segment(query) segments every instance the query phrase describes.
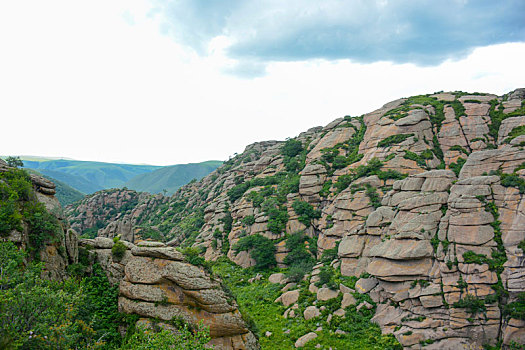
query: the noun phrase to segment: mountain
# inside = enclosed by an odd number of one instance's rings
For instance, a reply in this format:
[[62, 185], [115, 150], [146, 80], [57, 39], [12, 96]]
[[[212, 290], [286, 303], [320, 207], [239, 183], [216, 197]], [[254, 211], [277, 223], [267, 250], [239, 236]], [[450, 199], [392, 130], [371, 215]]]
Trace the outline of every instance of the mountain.
[[208, 162], [175, 165], [160, 168], [151, 172], [135, 176], [124, 184], [125, 187], [138, 191], [153, 193], [160, 193], [166, 190], [166, 194], [172, 194], [179, 188], [194, 179], [199, 180], [213, 171], [221, 165], [222, 165], [222, 161], [206, 161]]
[[66, 209], [72, 227], [83, 234], [97, 226], [99, 235], [110, 238], [120, 234], [135, 242], [156, 235], [172, 246], [190, 247], [200, 252], [236, 298], [241, 312], [253, 319], [262, 349], [324, 348], [411, 349], [510, 348], [525, 341], [525, 140], [525, 89], [518, 89], [502, 96], [484, 93], [442, 92], [399, 99], [367, 114], [340, 118], [323, 127], [314, 127], [286, 141], [266, 141], [253, 144], [200, 181], [190, 183], [178, 189], [173, 196], [139, 194], [132, 190], [99, 191]]
[[138, 175], [162, 168], [159, 166], [124, 164], [59, 159], [49, 160], [42, 160], [26, 157], [21, 157], [26, 168], [34, 169], [46, 175], [68, 184], [79, 191], [86, 193], [92, 193], [101, 189], [122, 187], [125, 182]]
[[29, 173], [35, 174], [41, 176], [46, 179], [49, 180], [55, 184], [55, 192], [56, 190], [55, 196], [58, 200], [61, 205], [65, 207], [66, 206], [82, 199], [86, 194], [79, 191], [65, 183], [54, 178], [50, 176], [42, 174], [32, 169], [27, 169]]

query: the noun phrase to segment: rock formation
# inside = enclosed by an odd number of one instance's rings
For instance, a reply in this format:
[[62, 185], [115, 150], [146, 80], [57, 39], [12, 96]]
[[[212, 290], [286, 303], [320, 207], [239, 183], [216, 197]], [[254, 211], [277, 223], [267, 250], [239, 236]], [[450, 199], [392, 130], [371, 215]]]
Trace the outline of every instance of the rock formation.
[[[525, 189], [525, 89], [518, 89], [503, 96], [454, 92], [410, 97], [391, 102], [377, 110], [359, 117], [342, 117], [323, 127], [313, 128], [286, 142], [268, 141], [251, 145], [199, 182], [187, 184], [171, 197], [136, 195], [137, 200], [125, 213], [98, 213], [94, 197], [101, 203], [111, 196], [125, 196], [124, 190], [109, 194], [102, 192], [67, 210], [73, 226], [82, 231], [102, 221], [100, 234], [110, 237], [124, 227], [138, 230], [145, 225], [155, 226], [173, 246], [185, 242], [203, 249], [205, 258], [211, 261], [224, 254], [244, 268], [256, 264], [248, 252], [235, 250], [236, 243], [244, 237], [258, 234], [275, 241], [277, 263], [283, 268], [289, 250], [282, 240], [289, 235], [300, 231], [317, 240], [316, 258], [335, 250], [337, 259], [331, 263], [345, 276], [371, 275], [357, 284], [379, 304], [374, 319], [386, 333], [393, 333], [405, 348], [456, 348], [494, 344], [500, 339], [506, 344], [525, 342], [524, 321], [505, 314], [505, 306], [517, 300], [519, 292], [525, 292], [524, 269], [525, 223], [524, 193]], [[298, 213], [297, 201], [317, 215]], [[297, 153], [293, 151], [294, 142], [300, 143]]]
[[180, 320], [196, 326], [201, 323], [209, 329], [212, 340], [210, 344], [220, 349], [258, 349], [257, 340], [240, 314], [234, 298], [222, 289], [220, 280], [216, 280], [202, 269], [186, 262], [184, 256], [178, 251], [159, 242], [145, 241], [138, 242], [137, 245], [124, 241], [123, 243], [127, 248], [121, 259], [117, 259], [111, 249], [115, 243], [110, 238], [98, 237], [94, 239], [80, 239], [80, 245], [92, 254], [92, 258], [102, 266], [112, 284], [119, 284], [119, 311], [140, 316], [139, 323], [147, 323], [154, 319], [169, 328], [169, 323], [175, 320]]

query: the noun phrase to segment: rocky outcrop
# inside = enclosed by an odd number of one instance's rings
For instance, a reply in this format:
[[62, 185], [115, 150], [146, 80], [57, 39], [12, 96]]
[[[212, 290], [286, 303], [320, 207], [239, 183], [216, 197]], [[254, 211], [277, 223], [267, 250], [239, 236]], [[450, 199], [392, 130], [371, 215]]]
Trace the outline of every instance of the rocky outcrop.
[[94, 239], [81, 239], [81, 247], [88, 248], [96, 261], [101, 264], [111, 283], [119, 285], [119, 311], [126, 313], [141, 316], [140, 322], [148, 322], [151, 318], [168, 324], [174, 320], [180, 319], [195, 326], [201, 323], [209, 329], [212, 340], [209, 344], [221, 349], [259, 349], [257, 340], [244, 321], [232, 296], [227, 294], [221, 287], [221, 283], [202, 269], [186, 262], [184, 256], [175, 249], [156, 242], [146, 241], [135, 244], [123, 242], [127, 248], [121, 260], [116, 259], [110, 250], [114, 244], [110, 238], [98, 237]]
[[[284, 151], [285, 142], [269, 141], [251, 145], [199, 182], [188, 184], [171, 197], [138, 195], [137, 204], [124, 214], [97, 213], [88, 200], [67, 210], [76, 227], [94, 227], [100, 219], [104, 224], [98, 234], [109, 237], [120, 234], [127, 237], [145, 226], [153, 227], [170, 240], [169, 245], [175, 246], [184, 241], [202, 249], [206, 259], [213, 260], [224, 255], [243, 267], [253, 266], [256, 262], [247, 251], [235, 251], [235, 244], [244, 237], [258, 234], [275, 241], [276, 259], [279, 267], [286, 268], [286, 258], [291, 251], [285, 240], [290, 235], [300, 231], [317, 242], [316, 259], [325, 254], [336, 258], [328, 264], [338, 268], [343, 276], [363, 276], [356, 285], [357, 293], [368, 293], [378, 304], [375, 320], [384, 332], [391, 333], [407, 348], [419, 348], [423, 342], [429, 348], [454, 348], [494, 343], [500, 338], [506, 345], [521, 338], [520, 321], [503, 315], [504, 305], [515, 301], [519, 292], [525, 291], [523, 251], [517, 246], [525, 240], [523, 199], [525, 167], [525, 136], [522, 129], [525, 124], [524, 89], [519, 89], [503, 96], [454, 92], [417, 96], [390, 102], [377, 110], [359, 117], [340, 118], [323, 127], [313, 128], [293, 138], [292, 150]], [[310, 292], [323, 294], [327, 289], [317, 285], [319, 270], [317, 265], [311, 275]], [[126, 198], [123, 194], [98, 194], [98, 206], [109, 197]], [[297, 202], [310, 209], [311, 217], [294, 209]], [[286, 312], [286, 317], [297, 317], [293, 300]]]
[[[75, 231], [70, 229], [68, 221], [58, 200], [55, 196], [55, 183], [35, 174], [27, 174], [28, 178], [32, 185], [32, 192], [27, 200], [34, 203], [40, 203], [51, 216], [53, 220], [53, 225], [56, 229], [52, 236], [47, 240], [37, 249], [38, 255], [37, 259], [44, 263], [43, 278], [58, 280], [64, 280], [67, 276], [66, 268], [68, 264], [77, 262], [78, 258], [78, 236]], [[29, 250], [30, 246], [34, 252], [36, 250], [31, 246], [30, 235], [39, 234], [38, 232], [32, 232], [31, 228], [25, 220], [21, 220], [21, 230], [14, 230], [5, 237], [1, 237], [0, 240], [6, 240], [14, 242], [17, 246], [24, 250]], [[15, 169], [0, 159], [0, 173], [7, 172]], [[22, 197], [18, 200], [22, 201]]]

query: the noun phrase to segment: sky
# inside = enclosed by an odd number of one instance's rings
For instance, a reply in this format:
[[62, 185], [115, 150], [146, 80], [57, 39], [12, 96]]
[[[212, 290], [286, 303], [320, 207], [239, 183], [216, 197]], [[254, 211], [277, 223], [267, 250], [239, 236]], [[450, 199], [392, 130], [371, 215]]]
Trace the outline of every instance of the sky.
[[525, 86], [525, 1], [521, 0], [316, 0], [262, 1], [240, 0], [103, 0], [4, 0], [0, 7], [0, 154], [46, 156], [109, 162], [164, 165], [227, 159], [253, 142], [286, 139], [315, 126], [322, 126], [339, 117], [364, 114], [398, 98], [443, 91], [491, 92], [500, 95]]

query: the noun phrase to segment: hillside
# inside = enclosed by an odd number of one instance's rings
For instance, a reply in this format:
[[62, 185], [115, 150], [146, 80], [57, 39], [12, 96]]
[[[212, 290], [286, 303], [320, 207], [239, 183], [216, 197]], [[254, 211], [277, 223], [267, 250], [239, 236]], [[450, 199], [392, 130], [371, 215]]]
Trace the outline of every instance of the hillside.
[[56, 190], [55, 196], [58, 200], [61, 206], [65, 207], [65, 206], [73, 203], [83, 198], [86, 195], [65, 183], [54, 178], [40, 173], [32, 169], [28, 169], [28, 172], [34, 174], [41, 176], [46, 179], [54, 183], [56, 187], [55, 188], [55, 192]]
[[71, 225], [81, 233], [97, 228], [99, 236], [112, 237], [121, 234], [131, 241], [153, 234], [175, 246], [191, 246], [199, 249], [235, 295], [242, 311], [250, 315], [257, 327], [262, 348], [287, 348], [305, 344], [305, 349], [324, 348], [431, 349], [451, 349], [488, 346], [508, 348], [525, 342], [525, 232], [525, 101], [525, 89], [518, 89], [503, 96], [482, 93], [444, 92], [399, 99], [363, 116], [338, 118], [324, 127], [315, 127], [287, 141], [267, 141], [253, 144], [200, 181], [183, 186], [172, 196], [140, 194], [129, 190], [97, 192], [66, 210]]
[[[117, 239], [100, 238], [81, 240], [64, 219], [62, 208], [55, 197], [55, 185], [42, 177], [8, 165], [0, 158], [0, 349], [144, 349], [148, 348], [169, 349], [259, 349], [258, 343], [239, 310], [236, 302], [192, 251], [180, 252], [159, 242], [146, 241], [135, 244]], [[200, 265], [196, 267], [189, 259]]]
[[70, 160], [61, 159], [47, 160], [38, 160], [29, 158], [25, 159], [22, 157], [25, 167], [34, 169], [46, 175], [68, 184], [79, 191], [86, 193], [92, 193], [102, 189], [122, 187], [124, 183], [137, 175], [153, 171], [160, 168], [159, 166], [124, 164]]
[[166, 191], [166, 194], [171, 195], [179, 188], [194, 179], [199, 180], [213, 171], [221, 165], [222, 161], [207, 161], [207, 162], [187, 164], [181, 164], [159, 168], [151, 172], [138, 175], [127, 181], [124, 185], [127, 188], [142, 192], [148, 192], [154, 194]]

